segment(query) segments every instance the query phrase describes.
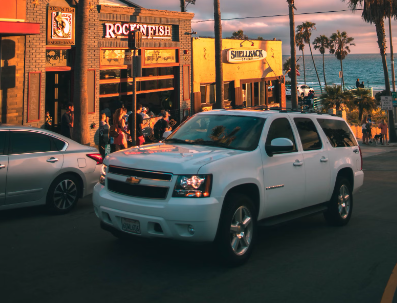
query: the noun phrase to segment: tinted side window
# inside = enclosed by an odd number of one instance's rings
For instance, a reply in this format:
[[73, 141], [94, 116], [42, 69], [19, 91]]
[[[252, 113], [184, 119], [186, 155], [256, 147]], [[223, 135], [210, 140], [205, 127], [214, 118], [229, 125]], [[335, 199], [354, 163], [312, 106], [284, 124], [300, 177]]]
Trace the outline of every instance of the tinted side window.
[[288, 119], [284, 118], [280, 118], [273, 121], [269, 129], [266, 142], [266, 145], [270, 145], [272, 140], [278, 138], [285, 138], [289, 139], [293, 142], [294, 146], [292, 153], [293, 152], [297, 152], [296, 144], [292, 129]]
[[294, 118], [294, 121], [297, 127], [301, 141], [302, 145], [304, 151], [315, 150], [321, 149], [322, 147], [322, 143], [316, 128], [315, 125], [311, 119], [307, 118]]
[[317, 119], [319, 123], [327, 137], [329, 141], [333, 147], [346, 147], [357, 146], [358, 144], [354, 136], [347, 125], [345, 121], [340, 120], [324, 119]]
[[0, 131], [0, 155], [3, 155], [4, 153], [6, 141], [6, 135], [8, 131]]
[[11, 154], [33, 153], [38, 152], [46, 152], [51, 151], [51, 142], [50, 137], [46, 135], [33, 132], [15, 131], [11, 135], [11, 139], [10, 143], [11, 149]]
[[55, 149], [54, 147], [53, 150], [56, 149], [54, 150], [59, 151], [63, 149], [65, 145], [65, 142], [61, 140], [54, 138], [52, 138], [54, 145]]

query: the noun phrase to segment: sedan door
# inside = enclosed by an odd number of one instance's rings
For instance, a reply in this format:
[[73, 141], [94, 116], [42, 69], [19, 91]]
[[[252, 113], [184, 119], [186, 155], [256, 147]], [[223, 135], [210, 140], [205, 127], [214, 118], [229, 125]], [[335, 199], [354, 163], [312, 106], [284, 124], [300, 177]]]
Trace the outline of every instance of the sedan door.
[[298, 150], [293, 130], [289, 121], [287, 118], [278, 118], [272, 121], [267, 134], [266, 145], [270, 145], [272, 140], [279, 138], [286, 138], [291, 140], [294, 144], [294, 148], [292, 152], [271, 155], [270, 157], [263, 148], [263, 154], [265, 197], [265, 202], [264, 217], [266, 218], [282, 214], [296, 210], [301, 207], [305, 192], [305, 170], [302, 153]]
[[5, 199], [6, 185], [7, 177], [8, 161], [8, 157], [6, 149], [8, 140], [8, 130], [0, 130], [0, 206], [4, 204], [5, 204]]
[[302, 146], [302, 152], [305, 164], [306, 186], [306, 190], [305, 197], [302, 204], [302, 208], [325, 202], [328, 200], [330, 189], [331, 169], [328, 157], [328, 149], [321, 139], [318, 131], [314, 123], [310, 118], [294, 117], [293, 119], [299, 135]]
[[62, 152], [56, 150], [52, 137], [40, 132], [32, 131], [16, 131], [11, 131], [9, 154], [9, 163], [7, 179], [6, 204], [12, 204], [39, 201], [45, 202], [47, 192], [50, 185], [63, 165], [63, 156]]

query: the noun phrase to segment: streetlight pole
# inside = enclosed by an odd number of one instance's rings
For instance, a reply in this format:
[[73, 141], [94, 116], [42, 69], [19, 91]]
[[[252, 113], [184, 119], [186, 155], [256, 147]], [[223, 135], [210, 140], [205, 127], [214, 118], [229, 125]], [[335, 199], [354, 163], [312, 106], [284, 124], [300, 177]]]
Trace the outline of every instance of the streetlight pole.
[[[394, 61], [393, 45], [392, 38], [392, 31], [391, 16], [389, 16], [389, 27], [390, 45], [391, 63], [392, 82], [393, 88], [393, 92], [396, 92], [395, 78]], [[396, 120], [396, 108], [394, 108], [394, 116]]]

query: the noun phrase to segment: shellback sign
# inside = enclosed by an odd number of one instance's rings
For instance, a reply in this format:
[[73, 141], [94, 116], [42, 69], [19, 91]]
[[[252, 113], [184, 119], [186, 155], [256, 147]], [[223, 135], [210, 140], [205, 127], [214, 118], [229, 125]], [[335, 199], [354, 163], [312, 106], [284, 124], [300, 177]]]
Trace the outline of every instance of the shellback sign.
[[105, 38], [128, 38], [128, 34], [130, 31], [139, 30], [142, 32], [142, 38], [159, 39], [172, 39], [172, 26], [168, 25], [152, 25], [148, 24], [128, 23], [123, 23], [117, 22], [119, 23], [105, 23]]
[[246, 62], [259, 61], [265, 59], [267, 55], [267, 52], [261, 49], [230, 49], [228, 50], [227, 51], [227, 61], [230, 63], [239, 63]]

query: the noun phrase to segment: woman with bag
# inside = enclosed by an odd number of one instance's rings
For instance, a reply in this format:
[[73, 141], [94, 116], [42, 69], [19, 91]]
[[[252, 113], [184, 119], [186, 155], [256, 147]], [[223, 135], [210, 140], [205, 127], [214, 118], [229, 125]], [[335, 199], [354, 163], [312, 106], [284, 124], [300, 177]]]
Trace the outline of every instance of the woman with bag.
[[116, 110], [115, 115], [114, 113], [113, 125], [110, 130], [110, 136], [114, 138], [114, 142], [116, 150], [117, 151], [128, 148], [127, 143], [127, 142], [125, 134], [123, 134], [127, 132], [124, 129], [125, 125], [125, 121], [124, 116], [126, 114], [126, 110], [125, 108], [121, 108]]
[[367, 117], [364, 117], [361, 123], [362, 131], [362, 138], [363, 144], [368, 144], [367, 127]]

